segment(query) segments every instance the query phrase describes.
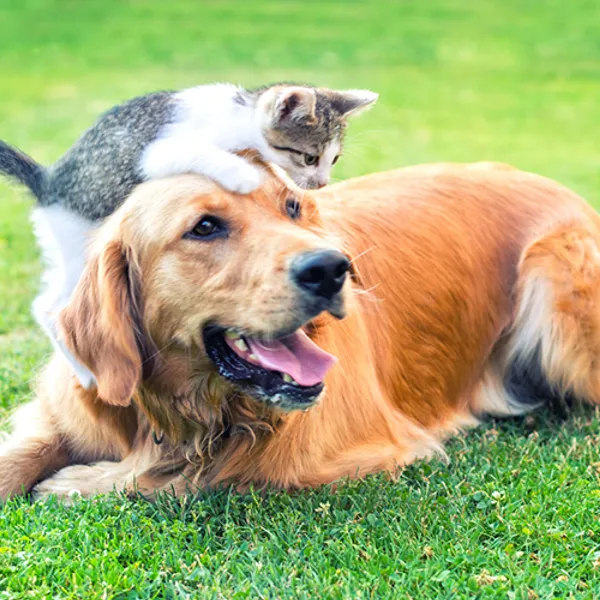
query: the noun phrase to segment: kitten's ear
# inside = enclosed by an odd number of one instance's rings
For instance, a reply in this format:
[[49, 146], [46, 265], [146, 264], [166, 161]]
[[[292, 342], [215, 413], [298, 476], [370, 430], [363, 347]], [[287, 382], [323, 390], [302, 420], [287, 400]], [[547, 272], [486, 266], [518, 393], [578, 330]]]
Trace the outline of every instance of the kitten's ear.
[[295, 87], [289, 87], [280, 92], [275, 100], [273, 117], [275, 122], [292, 121], [303, 121], [310, 124], [316, 122], [315, 108], [316, 98], [315, 91], [309, 88]]
[[371, 108], [375, 103], [380, 95], [369, 90], [352, 90], [338, 91], [332, 90], [327, 93], [333, 108], [341, 115], [345, 117], [357, 115]]

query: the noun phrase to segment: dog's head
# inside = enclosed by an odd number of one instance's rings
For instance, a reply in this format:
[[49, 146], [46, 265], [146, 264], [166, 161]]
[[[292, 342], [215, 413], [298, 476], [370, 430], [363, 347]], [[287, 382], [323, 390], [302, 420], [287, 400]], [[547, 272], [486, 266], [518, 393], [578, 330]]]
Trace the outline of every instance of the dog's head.
[[318, 347], [308, 336], [304, 327], [324, 311], [338, 318], [344, 317], [347, 273], [351, 265], [322, 228], [315, 200], [280, 175], [271, 172], [260, 189], [246, 197], [229, 193], [204, 178], [188, 175], [142, 184], [100, 230], [91, 249], [86, 270], [71, 301], [60, 317], [65, 344], [96, 377], [99, 396], [106, 402], [125, 406], [145, 377], [144, 370], [159, 356], [173, 352], [187, 357], [228, 381], [235, 390], [264, 403], [286, 409], [305, 408], [314, 403], [323, 392], [325, 375], [336, 359]]

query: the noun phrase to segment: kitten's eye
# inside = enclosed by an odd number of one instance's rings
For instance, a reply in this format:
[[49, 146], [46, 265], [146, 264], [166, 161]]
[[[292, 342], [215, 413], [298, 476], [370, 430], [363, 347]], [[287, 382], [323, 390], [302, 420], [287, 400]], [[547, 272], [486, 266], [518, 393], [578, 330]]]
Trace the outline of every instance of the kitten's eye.
[[338, 161], [340, 157], [340, 155], [336, 155], [332, 162], [332, 165], [335, 165]]
[[286, 202], [286, 211], [289, 217], [293, 220], [300, 218], [301, 214], [301, 206], [297, 199], [292, 198], [288, 198]]
[[183, 238], [204, 241], [208, 241], [219, 238], [224, 238], [228, 237], [228, 230], [225, 222], [217, 217], [208, 215], [202, 217], [192, 230], [185, 234]]
[[304, 160], [306, 165], [309, 166], [317, 165], [319, 161], [319, 157], [316, 155], [308, 154], [304, 154]]

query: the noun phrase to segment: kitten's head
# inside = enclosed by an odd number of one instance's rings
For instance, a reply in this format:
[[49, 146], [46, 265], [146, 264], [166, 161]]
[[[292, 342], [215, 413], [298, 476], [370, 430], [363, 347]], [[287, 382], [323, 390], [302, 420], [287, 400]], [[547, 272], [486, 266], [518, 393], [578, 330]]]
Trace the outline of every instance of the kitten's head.
[[378, 94], [367, 90], [356, 90], [338, 91], [320, 88], [281, 84], [272, 86], [260, 91], [257, 104], [266, 147], [261, 149], [264, 158], [278, 165], [286, 171], [298, 186], [305, 188], [319, 188], [328, 183], [332, 166], [336, 163], [342, 151], [343, 139], [348, 117], [358, 114], [373, 105], [378, 98]]

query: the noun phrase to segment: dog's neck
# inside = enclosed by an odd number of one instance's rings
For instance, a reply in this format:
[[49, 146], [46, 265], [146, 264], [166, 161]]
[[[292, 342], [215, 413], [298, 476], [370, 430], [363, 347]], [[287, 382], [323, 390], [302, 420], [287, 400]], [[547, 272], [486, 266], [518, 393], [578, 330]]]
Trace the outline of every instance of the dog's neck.
[[247, 437], [254, 443], [259, 439], [271, 434], [282, 418], [281, 414], [238, 392], [211, 367], [206, 357], [191, 359], [189, 352], [179, 352], [175, 350], [162, 357], [153, 374], [140, 386], [135, 398], [136, 403], [147, 419], [154, 431], [164, 435], [170, 447], [181, 445], [203, 456], [197, 456], [204, 462], [214, 456], [226, 441], [235, 436]]

